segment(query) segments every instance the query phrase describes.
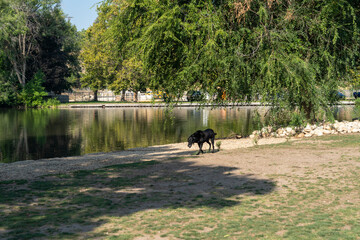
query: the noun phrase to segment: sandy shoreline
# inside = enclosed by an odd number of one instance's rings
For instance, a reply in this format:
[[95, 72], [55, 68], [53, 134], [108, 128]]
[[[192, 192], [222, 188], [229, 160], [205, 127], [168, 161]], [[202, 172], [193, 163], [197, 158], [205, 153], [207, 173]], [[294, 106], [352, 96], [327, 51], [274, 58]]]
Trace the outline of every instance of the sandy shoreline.
[[[123, 151], [89, 154], [81, 156], [77, 156], [58, 158], [20, 161], [12, 163], [0, 163], [0, 181], [12, 180], [31, 179], [41, 176], [51, 174], [56, 174], [70, 172], [80, 170], [91, 170], [107, 166], [112, 165], [141, 161], [158, 160], [158, 161], [176, 157], [185, 157], [192, 156], [198, 150], [197, 146], [193, 146], [190, 150], [187, 146], [187, 143], [177, 143], [175, 144], [161, 145], [142, 148], [136, 148]], [[228, 150], [242, 148], [246, 148], [254, 146], [253, 141], [249, 138], [243, 139], [226, 139], [216, 140], [222, 142], [221, 146], [221, 150]], [[258, 140], [258, 145], [273, 144], [281, 143], [287, 140], [284, 138], [266, 138]], [[206, 149], [208, 145], [206, 143], [204, 149]], [[214, 154], [222, 154], [220, 151]]]

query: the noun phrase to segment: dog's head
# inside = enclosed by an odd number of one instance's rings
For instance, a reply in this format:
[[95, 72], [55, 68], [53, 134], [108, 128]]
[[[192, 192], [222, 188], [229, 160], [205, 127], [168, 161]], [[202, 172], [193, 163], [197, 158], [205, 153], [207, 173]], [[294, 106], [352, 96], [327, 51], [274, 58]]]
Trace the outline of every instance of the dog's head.
[[195, 142], [195, 138], [192, 134], [188, 139], [188, 147], [191, 148], [191, 147]]
[[198, 131], [191, 135], [188, 139], [188, 147], [191, 148], [191, 147], [194, 143], [198, 143], [201, 139], [202, 135], [203, 137], [203, 132], [199, 130]]

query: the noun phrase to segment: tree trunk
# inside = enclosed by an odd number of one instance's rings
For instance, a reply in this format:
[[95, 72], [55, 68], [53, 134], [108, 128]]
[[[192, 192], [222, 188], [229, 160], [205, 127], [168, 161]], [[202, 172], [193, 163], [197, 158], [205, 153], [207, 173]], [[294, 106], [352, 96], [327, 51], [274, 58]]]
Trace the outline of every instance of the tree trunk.
[[126, 90], [122, 90], [121, 96], [121, 100], [120, 101], [124, 102], [125, 100], [125, 94]]
[[98, 101], [98, 90], [94, 90], [94, 101]]
[[312, 113], [314, 113], [313, 104], [310, 102], [306, 102], [304, 100], [301, 104], [303, 110], [306, 116], [307, 120], [311, 120], [313, 123], [314, 119], [314, 116], [312, 116]]
[[[10, 59], [11, 64], [13, 65], [13, 69], [14, 69], [16, 75], [19, 82], [23, 89], [25, 86], [26, 81], [25, 79], [25, 75], [22, 73], [25, 71], [22, 71], [27, 69], [20, 69], [18, 66], [18, 62], [17, 64], [16, 60]], [[26, 68], [26, 65], [25, 66]]]
[[138, 102], [138, 92], [136, 91], [134, 91], [134, 102]]

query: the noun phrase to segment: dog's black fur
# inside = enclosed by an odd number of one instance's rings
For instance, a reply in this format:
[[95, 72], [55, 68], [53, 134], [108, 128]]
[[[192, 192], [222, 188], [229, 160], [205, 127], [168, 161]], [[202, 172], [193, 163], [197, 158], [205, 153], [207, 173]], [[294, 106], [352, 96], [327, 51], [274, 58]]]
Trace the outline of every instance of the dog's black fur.
[[[214, 147], [215, 135], [218, 133], [216, 133], [211, 129], [207, 129], [203, 131], [199, 130], [192, 134], [188, 139], [188, 147], [191, 148], [191, 147], [194, 143], [198, 143], [199, 148], [199, 152], [196, 154], [204, 153], [202, 149], [203, 143], [206, 142], [210, 145], [209, 150], [210, 152], [211, 150], [211, 145], [213, 149], [212, 151], [214, 154]], [[210, 142], [211, 140], [211, 144]]]

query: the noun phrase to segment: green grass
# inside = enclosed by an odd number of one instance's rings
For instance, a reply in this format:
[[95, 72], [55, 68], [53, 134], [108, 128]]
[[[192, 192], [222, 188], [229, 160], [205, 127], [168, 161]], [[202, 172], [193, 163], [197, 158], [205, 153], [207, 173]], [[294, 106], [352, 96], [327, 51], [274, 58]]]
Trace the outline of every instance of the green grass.
[[[180, 158], [172, 158], [164, 162], [148, 161], [117, 165], [91, 171], [84, 170], [66, 174], [44, 176], [33, 180], [21, 180], [0, 182], [0, 239], [132, 239], [143, 236], [150, 238], [157, 237], [187, 239], [360, 239], [360, 200], [359, 155], [349, 153], [316, 168], [301, 166], [292, 167], [290, 172], [268, 174], [265, 179], [245, 174], [238, 176], [227, 175], [223, 173], [234, 169], [226, 167], [197, 166]], [[320, 149], [339, 151], [343, 148], [353, 148], [355, 153], [359, 152], [359, 135], [341, 135], [315, 139]], [[256, 151], [260, 149], [313, 148], [305, 144], [287, 143], [282, 145], [258, 146], [248, 151]], [[209, 174], [218, 174], [215, 179], [206, 179]], [[228, 184], [234, 178], [238, 180], [237, 184]], [[303, 175], [295, 174], [302, 169]]]

